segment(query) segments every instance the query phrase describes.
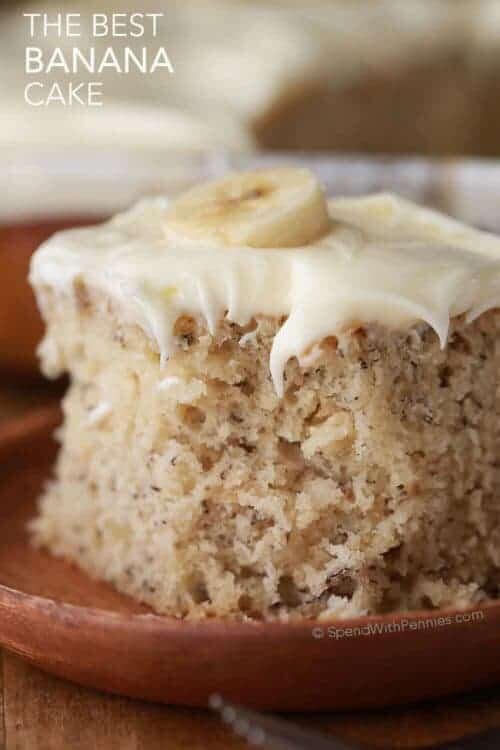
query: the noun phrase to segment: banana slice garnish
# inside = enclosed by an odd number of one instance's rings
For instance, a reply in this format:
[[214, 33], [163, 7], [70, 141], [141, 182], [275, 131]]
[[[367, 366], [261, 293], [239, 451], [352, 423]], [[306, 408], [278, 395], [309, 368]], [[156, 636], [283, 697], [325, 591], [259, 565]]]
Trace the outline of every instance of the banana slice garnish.
[[329, 231], [331, 224], [326, 201], [322, 189], [313, 174], [308, 169], [294, 168], [278, 168], [244, 173], [232, 174], [218, 181], [201, 185], [190, 190], [173, 202], [166, 214], [166, 230], [171, 233], [217, 245], [262, 248], [296, 247], [311, 244]]

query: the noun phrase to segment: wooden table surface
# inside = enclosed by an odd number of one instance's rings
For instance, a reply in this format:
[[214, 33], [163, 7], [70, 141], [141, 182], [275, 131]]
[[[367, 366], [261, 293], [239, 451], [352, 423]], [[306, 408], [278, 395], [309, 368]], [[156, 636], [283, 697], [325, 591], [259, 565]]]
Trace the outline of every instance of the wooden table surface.
[[[211, 712], [153, 705], [104, 694], [68, 683], [41, 672], [9, 653], [0, 651], [0, 750], [151, 750], [238, 750], [249, 746], [236, 739]], [[335, 733], [349, 740], [375, 748], [423, 748], [461, 737], [468, 733], [500, 727], [500, 689], [471, 695], [461, 696], [430, 704], [396, 709], [311, 716], [292, 716], [293, 720], [326, 733]], [[0, 385], [0, 420], [18, 417], [28, 409], [51, 398], [41, 387], [17, 388]]]

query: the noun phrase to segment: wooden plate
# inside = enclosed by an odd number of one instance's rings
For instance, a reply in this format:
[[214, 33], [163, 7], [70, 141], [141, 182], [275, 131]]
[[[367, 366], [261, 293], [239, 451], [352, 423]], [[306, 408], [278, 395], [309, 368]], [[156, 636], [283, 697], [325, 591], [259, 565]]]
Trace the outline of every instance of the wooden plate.
[[284, 710], [324, 710], [380, 706], [429, 698], [500, 683], [500, 602], [482, 606], [476, 613], [452, 611], [366, 618], [339, 622], [270, 623], [188, 622], [157, 616], [105, 585], [91, 580], [73, 566], [30, 548], [25, 531], [26, 520], [34, 513], [34, 501], [49, 473], [57, 449], [50, 436], [59, 416], [55, 409], [47, 409], [0, 428], [0, 644], [46, 670], [80, 683], [129, 696], [170, 703], [203, 706], [214, 691], [236, 701], [265, 709]]

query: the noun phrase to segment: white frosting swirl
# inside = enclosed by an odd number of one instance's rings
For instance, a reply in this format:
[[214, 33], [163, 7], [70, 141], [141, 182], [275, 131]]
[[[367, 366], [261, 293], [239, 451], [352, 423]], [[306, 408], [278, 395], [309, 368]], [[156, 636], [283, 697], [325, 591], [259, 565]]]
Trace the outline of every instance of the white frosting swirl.
[[380, 194], [362, 198], [331, 200], [328, 207], [334, 224], [331, 232], [316, 243], [300, 248], [266, 249], [217, 247], [178, 237], [167, 237], [165, 230], [166, 199], [147, 199], [101, 226], [60, 232], [44, 244], [33, 257], [30, 279], [35, 288], [47, 285], [62, 293], [71, 293], [77, 279], [111, 296], [119, 305], [126, 320], [137, 323], [155, 342], [165, 362], [173, 347], [172, 331], [176, 317], [185, 313], [202, 315], [212, 333], [223, 316], [243, 326], [257, 315], [287, 318], [276, 336], [271, 350], [270, 369], [277, 393], [283, 394], [283, 370], [290, 357], [301, 357], [312, 344], [349, 326], [376, 322], [398, 330], [425, 320], [436, 332], [444, 347], [451, 317], [465, 313], [470, 321], [489, 308], [500, 306], [500, 237], [477, 230], [391, 194]]

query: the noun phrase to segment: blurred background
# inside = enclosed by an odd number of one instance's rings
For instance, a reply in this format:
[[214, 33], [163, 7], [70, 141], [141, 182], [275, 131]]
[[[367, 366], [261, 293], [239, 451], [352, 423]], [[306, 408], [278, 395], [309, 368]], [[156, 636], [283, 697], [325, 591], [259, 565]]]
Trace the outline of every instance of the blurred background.
[[[3, 3], [0, 31], [2, 141], [12, 143], [59, 143], [125, 144], [145, 148], [194, 148], [218, 146], [240, 149], [256, 146], [278, 149], [369, 151], [387, 153], [482, 154], [491, 156], [500, 153], [500, 0], [184, 0], [100, 2], [87, 0], [33, 3], [11, 2]], [[111, 43], [118, 54], [128, 45], [139, 52], [145, 44], [151, 51], [164, 44], [176, 72], [170, 76], [163, 69], [147, 76], [133, 70], [124, 75], [109, 68], [97, 77], [104, 83], [106, 108], [101, 113], [86, 107], [78, 113], [64, 106], [23, 108], [23, 90], [30, 77], [24, 74], [24, 48], [29, 45], [42, 47], [46, 60], [56, 45], [69, 54], [74, 45], [87, 52], [93, 46], [98, 58]], [[92, 37], [91, 13], [109, 12], [163, 12], [155, 36], [150, 23], [141, 37]], [[52, 22], [58, 12], [81, 13], [80, 37], [59, 37], [53, 25], [45, 36], [38, 30], [31, 40], [26, 12], [46, 13]], [[86, 70], [74, 76], [59, 69], [44, 77], [46, 92], [53, 81], [65, 85], [71, 79], [94, 80], [96, 76]]]
[[[174, 194], [201, 177], [220, 172], [232, 159], [257, 158], [260, 152], [317, 152], [328, 155], [359, 154], [494, 158], [500, 156], [500, 0], [175, 0], [107, 3], [89, 0], [31, 3], [7, 1], [0, 6], [0, 281], [0, 376], [6, 384], [0, 392], [0, 416], [13, 406], [19, 393], [22, 404], [38, 392], [34, 348], [42, 329], [25, 279], [32, 250], [57, 228], [104, 218], [146, 192]], [[137, 52], [164, 46], [175, 71], [144, 75], [133, 69], [126, 75], [108, 68], [97, 76], [83, 68], [75, 76], [59, 68], [45, 75], [25, 74], [25, 47], [39, 46], [46, 61], [56, 46], [71, 59], [72, 46], [100, 58], [111, 45], [120, 59], [126, 45]], [[34, 79], [44, 81], [39, 100], [56, 84], [64, 94], [72, 80], [87, 82], [97, 79], [103, 83], [103, 107], [58, 104], [30, 106], [24, 100], [25, 85]], [[92, 38], [90, 20], [92, 12], [164, 13], [154, 37], [150, 24], [142, 37]], [[59, 37], [54, 27], [31, 38], [25, 13], [44, 13], [53, 21], [58, 13], [81, 13], [81, 32], [78, 38]], [[356, 189], [367, 189], [362, 180]]]

